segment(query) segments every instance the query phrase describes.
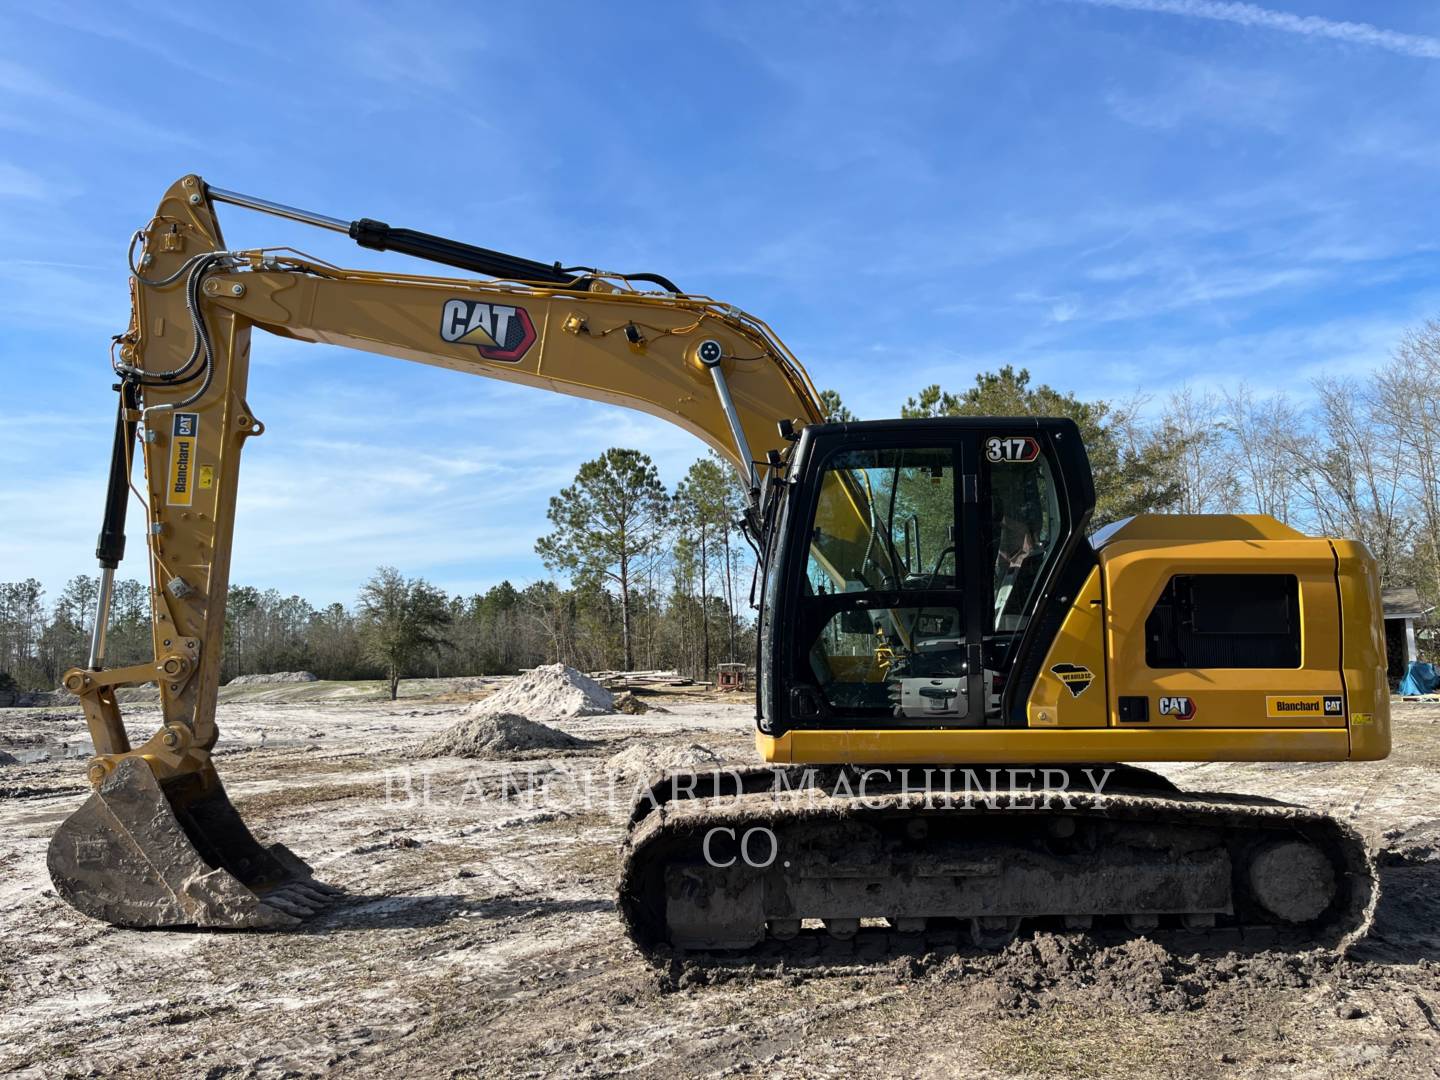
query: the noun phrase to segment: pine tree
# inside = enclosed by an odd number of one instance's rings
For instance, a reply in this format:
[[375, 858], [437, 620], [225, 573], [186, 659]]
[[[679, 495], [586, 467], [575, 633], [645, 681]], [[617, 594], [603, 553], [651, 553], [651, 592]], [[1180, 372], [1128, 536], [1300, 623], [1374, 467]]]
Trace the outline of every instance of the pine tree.
[[605, 581], [619, 592], [624, 670], [634, 670], [632, 589], [643, 577], [644, 563], [660, 549], [670, 502], [651, 459], [637, 450], [610, 448], [601, 457], [582, 465], [573, 484], [551, 498], [547, 515], [555, 530], [537, 541], [535, 549], [548, 569], [568, 573], [581, 585]]

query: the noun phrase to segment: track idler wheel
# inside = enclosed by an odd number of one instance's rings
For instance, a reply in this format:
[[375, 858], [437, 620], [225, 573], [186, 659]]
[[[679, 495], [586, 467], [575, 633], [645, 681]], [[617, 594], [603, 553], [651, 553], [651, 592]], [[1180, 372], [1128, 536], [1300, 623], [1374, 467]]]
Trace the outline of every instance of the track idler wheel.
[[49, 845], [47, 864], [57, 893], [80, 912], [119, 927], [286, 928], [334, 902], [340, 891], [315, 881], [310, 867], [281, 844], [262, 846], [252, 835], [229, 800], [212, 766], [162, 785], [142, 758], [123, 758], [88, 800], [58, 828]]
[[1332, 862], [1319, 847], [1301, 840], [1284, 840], [1265, 845], [1252, 857], [1248, 870], [1250, 891], [1262, 907], [1276, 917], [1289, 923], [1304, 923], [1319, 917], [1331, 906], [1337, 894], [1337, 876]]

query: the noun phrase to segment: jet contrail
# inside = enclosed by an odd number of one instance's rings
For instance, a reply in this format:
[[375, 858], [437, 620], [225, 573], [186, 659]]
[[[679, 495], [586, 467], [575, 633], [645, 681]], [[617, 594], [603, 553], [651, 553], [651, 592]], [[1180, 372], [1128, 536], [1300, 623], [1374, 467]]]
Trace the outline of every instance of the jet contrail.
[[1097, 6], [1207, 19], [1378, 48], [1402, 55], [1428, 59], [1440, 59], [1440, 38], [1391, 31], [1366, 23], [1339, 21], [1272, 10], [1249, 3], [1224, 0], [1070, 0]]

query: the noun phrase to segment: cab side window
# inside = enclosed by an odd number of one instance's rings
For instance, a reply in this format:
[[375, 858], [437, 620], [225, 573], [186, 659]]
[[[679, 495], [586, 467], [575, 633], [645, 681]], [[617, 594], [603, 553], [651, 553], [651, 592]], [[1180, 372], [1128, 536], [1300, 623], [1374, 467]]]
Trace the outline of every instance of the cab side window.
[[[986, 440], [989, 451], [985, 455], [990, 494], [990, 564], [993, 569], [993, 629], [998, 632], [1017, 632], [1023, 629], [1045, 571], [1060, 547], [1064, 530], [1058, 494], [1051, 466], [1033, 439], [996, 439]], [[1012, 451], [1012, 444], [1029, 444]], [[1003, 444], [998, 454], [993, 444]]]

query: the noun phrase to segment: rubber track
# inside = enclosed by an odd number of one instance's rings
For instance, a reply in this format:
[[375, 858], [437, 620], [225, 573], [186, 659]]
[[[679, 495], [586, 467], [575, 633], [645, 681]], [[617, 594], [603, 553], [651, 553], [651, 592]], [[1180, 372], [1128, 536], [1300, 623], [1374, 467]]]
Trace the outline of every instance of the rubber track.
[[[624, 847], [618, 890], [618, 906], [628, 935], [650, 959], [663, 959], [671, 954], [665, 922], [664, 877], [669, 857], [692, 860], [705, 831], [721, 825], [741, 830], [756, 826], [776, 827], [803, 820], [863, 821], [867, 816], [893, 818], [913, 814], [1021, 814], [1030, 819], [1047, 809], [1074, 815], [1257, 832], [1276, 830], [1301, 835], [1320, 846], [1341, 870], [1340, 895], [1319, 922], [1271, 936], [1273, 941], [1287, 947], [1346, 949], [1368, 932], [1379, 896], [1375, 860], [1356, 830], [1331, 816], [1308, 808], [1241, 794], [1180, 792], [1167, 779], [1145, 770], [1120, 765], [1102, 795], [1071, 789], [1067, 794], [1022, 793], [1023, 802], [1012, 807], [1008, 790], [972, 796], [972, 806], [936, 807], [923, 791], [877, 790], [873, 784], [864, 798], [832, 793], [843, 767], [790, 766], [777, 768], [749, 767], [701, 775], [693, 793], [677, 792], [667, 777], [659, 779], [636, 802]], [[816, 787], [774, 791], [777, 773], [796, 786], [808, 768]], [[1234, 933], [1233, 922], [1212, 931], [1186, 931], [1186, 940]], [[753, 951], [784, 954], [785, 945], [769, 939]]]

